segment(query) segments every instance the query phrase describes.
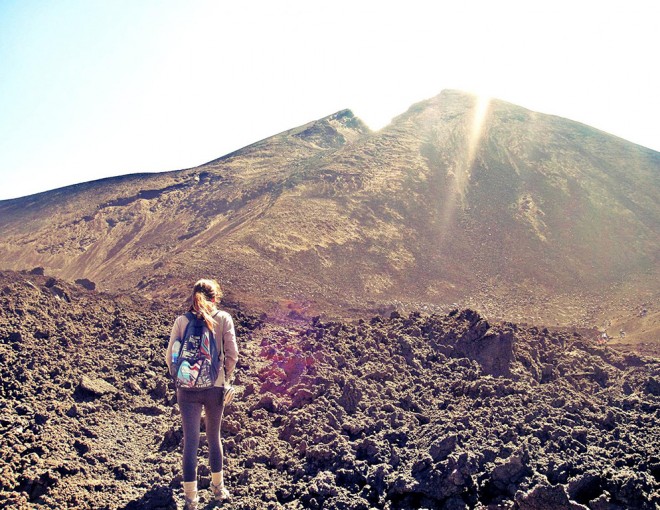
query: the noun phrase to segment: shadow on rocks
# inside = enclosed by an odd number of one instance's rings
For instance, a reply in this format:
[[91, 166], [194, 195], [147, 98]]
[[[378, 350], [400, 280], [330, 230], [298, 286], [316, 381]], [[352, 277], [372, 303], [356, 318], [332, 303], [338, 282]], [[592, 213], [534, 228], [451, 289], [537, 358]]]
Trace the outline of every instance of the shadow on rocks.
[[164, 486], [157, 486], [144, 494], [142, 497], [136, 500], [130, 502], [121, 510], [176, 510], [177, 506], [172, 489]]

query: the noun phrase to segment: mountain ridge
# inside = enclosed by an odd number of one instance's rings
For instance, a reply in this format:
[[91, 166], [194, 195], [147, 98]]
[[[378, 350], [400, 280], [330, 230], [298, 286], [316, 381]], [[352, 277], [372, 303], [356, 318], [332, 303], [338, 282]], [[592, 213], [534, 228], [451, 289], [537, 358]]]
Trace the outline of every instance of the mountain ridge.
[[[67, 185], [22, 196], [6, 199], [0, 199], [0, 204], [26, 200], [26, 199], [56, 192], [74, 192], [82, 188], [94, 185], [102, 184], [134, 178], [150, 177], [188, 171], [208, 166], [235, 156], [248, 149], [272, 138], [328, 118], [347, 112], [365, 126], [367, 130], [371, 131], [353, 112], [350, 108], [346, 108], [298, 127], [287, 130], [252, 143], [209, 161], [195, 166], [178, 169], [154, 172], [135, 172], [113, 176], [109, 176]], [[581, 122], [562, 116], [542, 112], [543, 116], [567, 122], [573, 125], [577, 125], [628, 145], [632, 145], [654, 157], [658, 158], [659, 152], [645, 146]], [[432, 98], [419, 101], [410, 106], [406, 111], [394, 117], [389, 124], [377, 131], [382, 131], [399, 118], [405, 116], [410, 112], [444, 95], [449, 94], [477, 97], [475, 94], [467, 93], [457, 89], [444, 89], [440, 94]], [[518, 108], [531, 113], [538, 113], [529, 109], [501, 99], [489, 98], [500, 103]]]

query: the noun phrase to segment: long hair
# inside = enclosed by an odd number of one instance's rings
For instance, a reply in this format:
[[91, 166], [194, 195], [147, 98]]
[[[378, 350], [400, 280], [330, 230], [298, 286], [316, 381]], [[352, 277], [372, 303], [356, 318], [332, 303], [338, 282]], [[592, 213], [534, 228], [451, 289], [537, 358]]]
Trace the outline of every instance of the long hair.
[[219, 284], [216, 280], [206, 279], [200, 279], [193, 287], [190, 311], [194, 312], [198, 318], [203, 318], [209, 330], [213, 331], [216, 322], [212, 315], [216, 309], [216, 304], [221, 298], [223, 294]]

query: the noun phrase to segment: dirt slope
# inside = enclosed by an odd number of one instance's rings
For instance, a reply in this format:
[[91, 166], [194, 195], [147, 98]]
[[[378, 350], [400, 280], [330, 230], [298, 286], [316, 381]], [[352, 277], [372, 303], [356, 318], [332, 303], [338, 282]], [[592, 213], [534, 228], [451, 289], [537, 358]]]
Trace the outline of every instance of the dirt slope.
[[103, 288], [175, 300], [197, 275], [212, 273], [233, 290], [233, 298], [255, 308], [271, 310], [291, 305], [312, 315], [323, 313], [344, 317], [395, 309], [449, 311], [453, 303], [479, 307], [498, 317], [530, 323], [594, 327], [620, 313], [628, 300], [658, 303], [659, 205], [660, 154], [583, 125], [495, 100], [488, 103], [457, 91], [446, 91], [434, 98], [418, 103], [379, 132], [371, 132], [349, 111], [343, 111], [259, 142], [198, 168], [153, 175], [140, 175], [109, 179], [0, 203], [0, 251], [2, 268], [27, 270], [37, 266], [68, 280], [88, 278]]

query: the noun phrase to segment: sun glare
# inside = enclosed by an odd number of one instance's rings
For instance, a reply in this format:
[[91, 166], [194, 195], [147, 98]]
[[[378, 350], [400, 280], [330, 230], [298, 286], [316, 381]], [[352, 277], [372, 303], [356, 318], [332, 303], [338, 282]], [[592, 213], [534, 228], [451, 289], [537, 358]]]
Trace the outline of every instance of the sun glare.
[[465, 199], [474, 163], [480, 144], [483, 134], [485, 121], [490, 104], [491, 98], [479, 95], [476, 100], [472, 115], [470, 130], [468, 135], [467, 144], [467, 151], [465, 159], [459, 166], [459, 172], [457, 172], [457, 179], [458, 191], [461, 197], [461, 201], [465, 206]]
[[466, 197], [473, 167], [481, 142], [491, 101], [490, 97], [478, 95], [476, 99], [471, 116], [467, 121], [465, 147], [464, 151], [456, 154], [454, 163], [447, 172], [452, 181], [448, 181], [442, 202], [439, 246], [441, 246], [449, 235], [453, 223], [456, 209], [467, 207]]
[[490, 105], [491, 99], [488, 97], [479, 95], [477, 98], [472, 121], [472, 126], [468, 145], [467, 170], [471, 173], [472, 166], [483, 134], [484, 124]]
[[466, 196], [475, 160], [483, 135], [486, 119], [491, 101], [490, 97], [478, 95], [476, 99], [472, 112], [471, 118], [468, 122], [465, 154], [459, 154], [453, 171], [455, 182], [455, 187], [454, 192], [458, 194], [458, 197], [462, 206], [466, 206]]

